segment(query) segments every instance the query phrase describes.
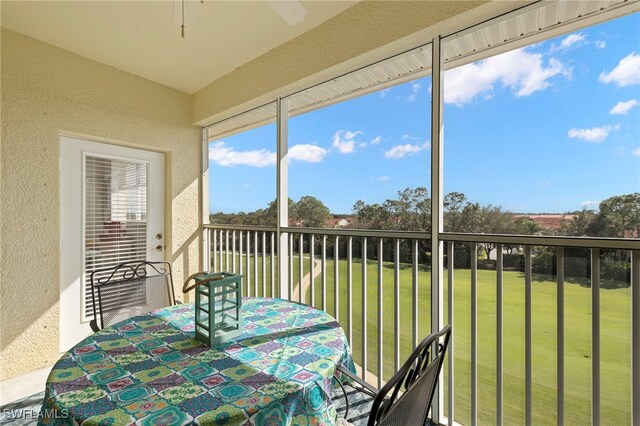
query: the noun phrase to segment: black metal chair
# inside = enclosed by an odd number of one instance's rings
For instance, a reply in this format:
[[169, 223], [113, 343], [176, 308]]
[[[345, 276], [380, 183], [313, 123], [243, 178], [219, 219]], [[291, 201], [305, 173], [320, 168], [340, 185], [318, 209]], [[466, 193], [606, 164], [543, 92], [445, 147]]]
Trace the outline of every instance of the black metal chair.
[[[422, 426], [427, 424], [430, 407], [450, 337], [451, 326], [447, 325], [441, 331], [431, 334], [421, 342], [394, 376], [379, 390], [369, 384], [342, 367], [338, 367], [338, 372], [348, 377], [351, 387], [369, 396], [369, 401], [373, 399], [366, 426], [384, 426], [417, 425]], [[346, 390], [340, 380], [336, 377], [338, 383], [344, 392], [346, 407], [344, 418], [348, 420], [349, 404]], [[359, 400], [360, 404], [367, 403], [363, 400]]]
[[118, 322], [136, 315], [140, 315], [162, 307], [175, 304], [175, 296], [170, 262], [163, 262], [134, 261], [121, 263], [116, 266], [92, 271], [90, 277], [94, 317], [89, 323], [94, 332]]

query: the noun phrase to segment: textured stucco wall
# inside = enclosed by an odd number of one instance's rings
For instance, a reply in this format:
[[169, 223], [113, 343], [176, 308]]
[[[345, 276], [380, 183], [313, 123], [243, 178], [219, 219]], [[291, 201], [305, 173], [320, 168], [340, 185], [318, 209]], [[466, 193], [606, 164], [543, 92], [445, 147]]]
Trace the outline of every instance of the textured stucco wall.
[[[194, 95], [194, 122], [205, 122], [221, 113], [226, 113], [229, 109], [248, 102], [259, 104], [287, 94], [287, 90], [299, 90], [318, 78], [304, 80], [337, 65], [344, 64], [343, 69], [330, 71], [324, 78], [329, 78], [354, 67], [346, 63], [357, 57], [428, 28], [436, 30], [436, 25], [466, 14], [459, 22], [450, 22], [451, 28], [462, 29], [464, 24], [477, 23], [482, 16], [497, 10], [513, 7], [514, 1], [504, 1], [487, 4], [486, 0], [452, 0], [388, 1], [362, 1], [306, 33], [274, 49], [206, 86]], [[412, 46], [411, 41], [397, 47], [402, 50]], [[418, 37], [414, 43], [425, 42], [428, 38]], [[423, 33], [425, 37], [433, 36], [433, 34]], [[384, 54], [391, 54], [388, 49]], [[485, 4], [489, 8], [481, 8]]]
[[198, 178], [200, 159], [200, 129], [191, 125], [192, 98], [185, 94], [4, 29], [1, 35], [1, 181], [0, 228], [2, 233], [0, 259], [0, 380], [46, 366], [58, 358], [59, 332], [59, 137], [61, 132], [163, 152], [166, 156], [166, 210], [167, 258], [173, 260], [175, 284], [179, 287], [184, 277], [198, 270]]

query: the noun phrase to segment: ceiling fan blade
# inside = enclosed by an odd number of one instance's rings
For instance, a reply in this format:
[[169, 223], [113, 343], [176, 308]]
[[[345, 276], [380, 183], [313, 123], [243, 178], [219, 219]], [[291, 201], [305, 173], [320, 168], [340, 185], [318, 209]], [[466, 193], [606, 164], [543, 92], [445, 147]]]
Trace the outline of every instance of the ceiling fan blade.
[[307, 9], [301, 1], [295, 0], [267, 0], [266, 3], [283, 19], [290, 25], [295, 25], [304, 21], [307, 11]]

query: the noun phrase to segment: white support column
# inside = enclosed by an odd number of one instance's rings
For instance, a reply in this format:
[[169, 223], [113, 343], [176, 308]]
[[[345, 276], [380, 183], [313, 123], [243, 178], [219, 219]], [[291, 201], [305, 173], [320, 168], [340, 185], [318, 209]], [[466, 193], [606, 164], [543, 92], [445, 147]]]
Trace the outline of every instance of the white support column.
[[592, 425], [596, 426], [601, 424], [601, 419], [600, 405], [601, 401], [601, 376], [600, 363], [601, 335], [600, 312], [600, 282], [600, 249], [591, 249], [591, 317], [592, 327], [591, 350], [591, 369], [592, 375], [591, 379], [592, 391]]
[[361, 271], [362, 279], [362, 325], [361, 329], [362, 333], [361, 337], [362, 339], [362, 359], [361, 363], [362, 369], [362, 379], [366, 381], [367, 380], [368, 364], [367, 359], [369, 355], [368, 352], [367, 327], [368, 321], [367, 298], [367, 237], [362, 238], [362, 273]]
[[525, 337], [525, 425], [530, 426], [533, 424], [532, 419], [532, 402], [533, 398], [532, 391], [533, 386], [532, 377], [532, 287], [532, 245], [524, 245], [524, 251], [525, 273]]
[[377, 335], [377, 357], [378, 367], [377, 372], [378, 380], [377, 387], [382, 389], [383, 383], [383, 371], [384, 363], [383, 352], [384, 332], [380, 332], [379, 330], [383, 330], [384, 321], [383, 288], [383, 266], [384, 248], [383, 243], [384, 241], [381, 237], [378, 241], [377, 277], [377, 309], [378, 313], [377, 318], [378, 331]]
[[394, 371], [398, 371], [401, 365], [400, 358], [400, 239], [396, 238], [394, 242], [394, 295], [393, 299], [394, 309]]
[[471, 386], [470, 395], [471, 417], [470, 422], [471, 426], [477, 426], [477, 396], [478, 392], [477, 379], [478, 376], [477, 371], [478, 360], [477, 353], [477, 316], [477, 293], [477, 268], [478, 260], [477, 255], [478, 247], [478, 243], [470, 243], [471, 275], [471, 309], [470, 327], [471, 343], [470, 347], [471, 369]]
[[[432, 332], [440, 331], [443, 321], [443, 287], [442, 283], [443, 273], [443, 244], [439, 236], [443, 229], [443, 187], [442, 182], [443, 160], [443, 123], [442, 119], [443, 101], [443, 58], [441, 46], [442, 40], [439, 36], [432, 40], [432, 89], [431, 98], [432, 102], [431, 117], [431, 235], [431, 325]], [[441, 409], [443, 398], [443, 386], [438, 386], [435, 391], [433, 401], [431, 418], [437, 423], [443, 423], [443, 413]], [[443, 383], [442, 378], [443, 373], [441, 370], [439, 383]]]
[[352, 252], [353, 248], [353, 237], [349, 236], [347, 240], [347, 339], [349, 344], [353, 345], [353, 284], [353, 256]]
[[[455, 330], [454, 317], [454, 293], [455, 279], [454, 275], [455, 255], [455, 243], [449, 240], [448, 244], [447, 255], [448, 266], [447, 270], [448, 278], [447, 298], [448, 310], [448, 324]], [[454, 387], [455, 379], [454, 356], [447, 356], [448, 370], [448, 387], [447, 392], [448, 396], [447, 407], [448, 407], [447, 414], [448, 421], [447, 425], [452, 426], [455, 420], [455, 412]], [[448, 354], [455, 354], [455, 341], [451, 334], [449, 342]], [[498, 426], [502, 426], [500, 423]]]
[[[199, 221], [201, 254], [199, 262], [199, 271], [211, 270], [211, 254], [210, 229], [203, 229], [203, 225], [209, 223], [209, 171], [208, 148], [208, 130], [202, 127], [201, 142], [201, 170], [199, 182], [200, 197], [199, 198], [200, 206], [199, 204], [200, 217]], [[189, 294], [184, 296], [189, 302]]]
[[503, 426], [504, 422], [504, 388], [503, 381], [504, 377], [503, 370], [504, 363], [503, 362], [504, 347], [503, 340], [503, 324], [504, 326], [503, 306], [503, 244], [497, 244], [496, 249], [497, 262], [496, 263], [496, 414], [496, 426]]
[[556, 363], [557, 379], [557, 383], [556, 387], [557, 391], [557, 426], [564, 426], [565, 374], [565, 317], [564, 308], [565, 304], [564, 287], [564, 248], [559, 246], [556, 250], [557, 256], [556, 260], [557, 300], [556, 304], [557, 308], [557, 317], [556, 321], [557, 335], [557, 359]]
[[640, 250], [633, 250], [631, 253], [631, 297], [632, 301], [631, 348], [631, 358], [632, 396], [631, 411], [632, 415], [631, 424], [640, 424]]
[[276, 102], [277, 112], [277, 218], [277, 240], [278, 266], [279, 294], [281, 299], [288, 299], [290, 296], [287, 284], [289, 280], [288, 271], [288, 233], [282, 232], [281, 227], [288, 227], [288, 161], [287, 157], [288, 149], [288, 106], [287, 99], [278, 98]]

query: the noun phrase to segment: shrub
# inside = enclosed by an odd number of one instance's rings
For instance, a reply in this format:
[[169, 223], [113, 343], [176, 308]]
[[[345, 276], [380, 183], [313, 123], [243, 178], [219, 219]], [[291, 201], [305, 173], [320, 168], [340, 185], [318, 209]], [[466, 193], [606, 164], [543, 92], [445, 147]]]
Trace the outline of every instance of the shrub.
[[617, 261], [611, 260], [606, 258], [601, 261], [601, 278], [606, 279], [620, 281], [628, 284], [630, 281], [631, 271], [629, 262]]
[[542, 274], [551, 274], [555, 273], [556, 259], [555, 252], [547, 248], [545, 248], [538, 251], [532, 257], [532, 272]]
[[524, 271], [524, 254], [515, 253], [513, 254], [503, 254], [503, 267], [506, 269], [514, 269], [518, 271]]

